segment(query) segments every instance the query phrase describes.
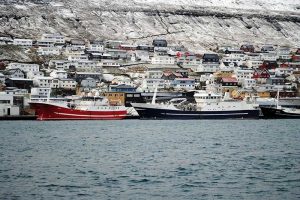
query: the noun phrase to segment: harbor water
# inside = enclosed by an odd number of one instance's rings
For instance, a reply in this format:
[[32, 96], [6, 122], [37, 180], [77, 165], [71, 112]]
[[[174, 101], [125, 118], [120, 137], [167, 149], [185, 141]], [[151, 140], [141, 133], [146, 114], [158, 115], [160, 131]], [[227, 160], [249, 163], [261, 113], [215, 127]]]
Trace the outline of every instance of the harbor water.
[[168, 120], [164, 121], [148, 120], [121, 120], [119, 121], [0, 121], [0, 199], [140, 199], [260, 199], [300, 199], [300, 120], [196, 120], [178, 121]]

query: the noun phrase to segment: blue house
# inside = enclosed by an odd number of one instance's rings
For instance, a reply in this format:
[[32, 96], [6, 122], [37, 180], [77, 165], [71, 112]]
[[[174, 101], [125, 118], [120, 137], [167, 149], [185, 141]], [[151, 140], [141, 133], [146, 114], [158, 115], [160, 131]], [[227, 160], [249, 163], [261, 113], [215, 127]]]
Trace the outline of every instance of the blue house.
[[136, 92], [136, 88], [132, 86], [123, 84], [121, 85], [110, 85], [110, 91], [113, 92], [126, 92], [124, 93], [132, 92]]
[[172, 83], [171, 85], [174, 89], [181, 90], [191, 90], [195, 89], [195, 79], [185, 78], [175, 78]]

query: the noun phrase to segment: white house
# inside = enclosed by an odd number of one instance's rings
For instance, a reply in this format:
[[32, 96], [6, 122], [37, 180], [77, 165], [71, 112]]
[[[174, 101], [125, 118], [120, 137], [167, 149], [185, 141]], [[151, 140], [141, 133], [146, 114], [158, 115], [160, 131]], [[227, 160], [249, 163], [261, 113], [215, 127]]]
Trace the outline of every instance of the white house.
[[59, 88], [60, 86], [60, 80], [57, 78], [53, 78], [51, 86], [51, 88]]
[[196, 72], [207, 73], [213, 73], [219, 70], [220, 68], [220, 64], [216, 63], [203, 63], [198, 66], [194, 68], [195, 73]]
[[14, 100], [13, 102], [14, 96], [15, 95], [4, 93], [6, 92], [0, 92], [0, 116], [15, 116], [20, 114], [20, 110], [19, 106], [14, 105]]
[[33, 41], [34, 40], [28, 39], [14, 39], [13, 41], [13, 45], [21, 46], [26, 47], [32, 47]]
[[261, 60], [247, 60], [245, 64], [246, 64], [247, 67], [256, 69], [263, 64], [263, 61]]
[[4, 72], [3, 72], [6, 78], [25, 78], [26, 72], [25, 72], [18, 68], [14, 69], [9, 69]]
[[113, 80], [112, 79], [112, 84], [121, 85], [129, 85], [133, 87], [135, 87], [135, 82], [133, 81], [129, 78], [125, 76], [115, 76]]
[[171, 84], [172, 87], [177, 90], [194, 90], [195, 88], [195, 79], [187, 78], [175, 78]]
[[14, 88], [10, 88], [5, 91], [6, 94], [10, 95], [14, 95], [21, 96], [28, 95], [28, 91], [27, 89], [23, 89], [12, 87]]
[[255, 79], [251, 79], [245, 78], [244, 80], [243, 78], [242, 84], [243, 88], [248, 89], [255, 87], [256, 87], [256, 80]]
[[89, 43], [88, 46], [88, 50], [94, 51], [98, 51], [100, 52], [104, 51], [104, 43], [101, 41], [93, 41]]
[[187, 68], [193, 68], [199, 66], [201, 63], [201, 59], [193, 58], [181, 58], [177, 60], [177, 64], [178, 62], [182, 67]]
[[279, 77], [283, 76], [287, 76], [285, 77], [292, 75], [294, 70], [291, 68], [276, 68], [275, 71], [275, 76]]
[[120, 63], [114, 60], [102, 60], [101, 64], [102, 64], [103, 67], [120, 67]]
[[54, 41], [50, 40], [43, 39], [41, 40], [37, 40], [36, 45], [40, 47], [54, 47]]
[[204, 73], [206, 74], [201, 74], [199, 80], [200, 82], [204, 82], [208, 84], [213, 83], [215, 82], [215, 78], [213, 74], [209, 73]]
[[282, 46], [278, 48], [277, 47], [276, 52], [278, 56], [281, 55], [289, 55], [291, 52], [291, 48], [289, 47]]
[[29, 79], [34, 79], [36, 77], [43, 77], [44, 75], [44, 73], [40, 71], [36, 71], [32, 72], [34, 71], [30, 71], [26, 73], [26, 77]]
[[271, 44], [266, 44], [261, 47], [261, 51], [266, 52], [274, 52], [275, 50], [274, 46]]
[[238, 68], [234, 70], [234, 74], [236, 75], [234, 75], [237, 79], [239, 83], [242, 83], [244, 79], [252, 79], [254, 71], [253, 69], [242, 69]]
[[52, 55], [60, 55], [60, 49], [56, 47], [39, 47], [37, 51], [38, 55], [47, 55], [45, 56]]
[[85, 60], [87, 61], [88, 59], [88, 55], [82, 54], [80, 55], [69, 55], [68, 58], [69, 61], [77, 61], [82, 60], [80, 61]]
[[102, 79], [103, 74], [100, 72], [80, 72], [76, 71], [75, 74], [75, 78], [77, 82], [81, 82], [83, 80], [87, 78], [92, 78], [96, 80], [97, 81], [101, 81]]
[[76, 89], [77, 82], [73, 79], [69, 79], [65, 78], [67, 79], [61, 78], [63, 79], [59, 79], [59, 88], [67, 89], [71, 89], [72, 90]]
[[52, 84], [53, 77], [46, 77], [40, 76], [42, 77], [35, 77], [33, 78], [33, 82], [34, 86], [38, 87], [42, 87], [49, 88], [53, 85]]
[[30, 71], [34, 72], [39, 71], [39, 66], [38, 64], [34, 64], [20, 63], [9, 63], [6, 69], [19, 69], [25, 72], [30, 72]]
[[35, 88], [31, 88], [31, 93], [30, 97], [31, 99], [38, 98], [46, 98], [48, 97], [50, 92], [51, 92], [51, 88], [49, 87], [39, 87]]
[[234, 63], [238, 64], [242, 62], [243, 60], [240, 58], [235, 58], [228, 56], [226, 56], [222, 58], [222, 60], [223, 62]]
[[153, 79], [160, 79], [162, 77], [163, 73], [162, 71], [158, 70], [149, 70], [147, 71], [146, 72], [146, 78]]
[[274, 52], [270, 52], [266, 53], [261, 53], [261, 60], [274, 61], [276, 61], [278, 57], [276, 53]]
[[243, 60], [241, 61], [246, 60], [247, 56], [246, 54], [242, 53], [231, 53], [233, 54], [229, 54], [225, 57], [228, 59], [239, 60]]
[[175, 58], [167, 55], [157, 55], [157, 54], [153, 56], [151, 60], [151, 64], [162, 65], [174, 65], [176, 63]]
[[49, 62], [49, 66], [54, 68], [58, 70], [68, 70], [71, 65], [73, 65], [75, 64], [70, 61], [66, 60], [50, 60]]
[[261, 60], [261, 54], [257, 53], [246, 52], [246, 60], [253, 60], [258, 61], [256, 60]]
[[41, 38], [43, 40], [47, 40], [52, 41], [56, 44], [64, 44], [65, 42], [65, 37], [63, 35], [57, 34], [43, 34]]
[[80, 49], [69, 46], [68, 45], [65, 49], [64, 53], [66, 57], [74, 55], [84, 55], [85, 53], [84, 49]]
[[70, 42], [71, 47], [73, 48], [82, 49], [82, 50], [86, 49], [85, 41], [80, 39], [72, 39]]
[[94, 71], [101, 72], [102, 70], [102, 65], [101, 63], [97, 61], [85, 60], [79, 60], [77, 61], [72, 63], [72, 65], [74, 65], [77, 71]]
[[143, 79], [141, 86], [142, 91], [147, 92], [154, 92], [156, 87], [157, 87], [158, 90], [163, 89], [165, 87], [164, 80], [165, 79], [150, 79], [147, 78]]
[[129, 58], [129, 54], [126, 50], [118, 49], [108, 49], [107, 48], [106, 53], [105, 53], [101, 56], [106, 59], [111, 59], [109, 58], [118, 59], [127, 59]]
[[51, 77], [61, 79], [67, 79], [67, 72], [62, 70], [55, 70], [51, 72], [50, 75]]
[[86, 88], [95, 88], [96, 86], [96, 80], [90, 77], [87, 78], [82, 80], [81, 83], [81, 87]]
[[281, 60], [288, 60], [292, 59], [292, 55], [288, 54], [280, 54], [282, 55], [278, 55], [278, 59]]

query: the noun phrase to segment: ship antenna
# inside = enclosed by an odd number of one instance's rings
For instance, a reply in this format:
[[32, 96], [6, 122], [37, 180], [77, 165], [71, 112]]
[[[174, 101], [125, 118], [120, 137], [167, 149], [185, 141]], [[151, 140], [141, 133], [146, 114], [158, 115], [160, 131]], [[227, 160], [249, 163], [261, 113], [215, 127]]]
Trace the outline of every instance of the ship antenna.
[[277, 98], [276, 107], [277, 109], [281, 109], [281, 106], [279, 106], [279, 89], [278, 87], [277, 94]]

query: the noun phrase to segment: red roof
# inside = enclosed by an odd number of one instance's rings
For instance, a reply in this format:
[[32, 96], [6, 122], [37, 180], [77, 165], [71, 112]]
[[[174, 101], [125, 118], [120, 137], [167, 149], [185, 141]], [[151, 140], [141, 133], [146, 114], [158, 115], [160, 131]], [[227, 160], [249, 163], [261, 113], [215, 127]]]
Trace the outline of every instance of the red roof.
[[165, 76], [169, 76], [173, 73], [169, 72], [164, 72], [163, 75]]
[[182, 74], [176, 72], [172, 73], [177, 77], [182, 77]]

